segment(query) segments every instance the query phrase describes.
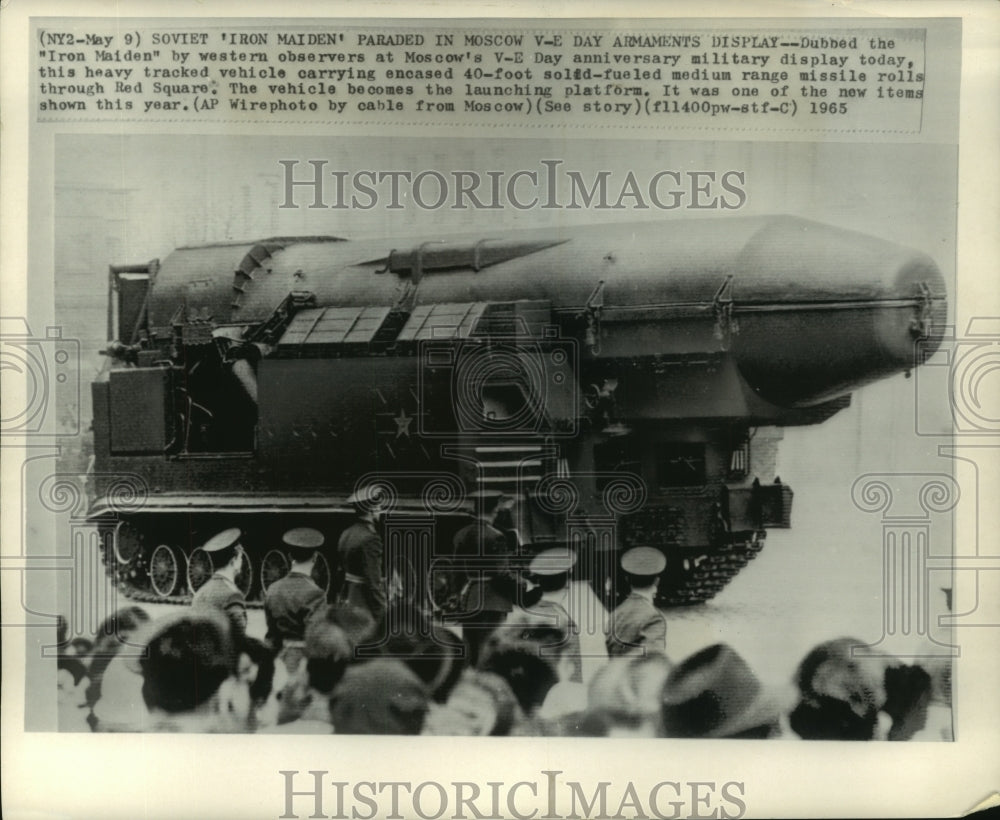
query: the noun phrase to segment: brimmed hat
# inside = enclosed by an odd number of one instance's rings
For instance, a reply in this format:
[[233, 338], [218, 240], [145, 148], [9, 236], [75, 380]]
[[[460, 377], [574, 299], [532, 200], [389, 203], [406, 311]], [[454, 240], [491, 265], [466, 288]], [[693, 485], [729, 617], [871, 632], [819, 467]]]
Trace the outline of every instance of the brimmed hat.
[[576, 554], [566, 547], [556, 547], [542, 551], [533, 558], [529, 566], [529, 571], [536, 575], [556, 575], [569, 572], [576, 563]]
[[300, 527], [289, 530], [285, 532], [282, 538], [284, 544], [291, 548], [302, 550], [312, 550], [317, 549], [325, 544], [325, 539], [322, 533], [315, 529], [307, 527]]
[[307, 527], [298, 527], [284, 533], [282, 540], [291, 559], [296, 562], [307, 562], [312, 559], [318, 549], [324, 545], [325, 539], [322, 533], [315, 529]]
[[239, 528], [230, 528], [218, 533], [204, 543], [202, 548], [205, 552], [212, 553], [216, 553], [236, 546], [241, 539], [242, 533]]
[[692, 738], [709, 738], [730, 737], [757, 727], [775, 723], [784, 709], [779, 699], [766, 692], [743, 658], [726, 644], [716, 644], [694, 654], [673, 670], [668, 677], [663, 689], [661, 715], [663, 735], [669, 737]]
[[331, 697], [331, 716], [336, 734], [419, 734], [429, 705], [429, 694], [424, 684], [402, 661], [395, 659], [377, 659], [350, 666]]
[[653, 547], [634, 547], [623, 554], [620, 560], [621, 567], [628, 574], [638, 576], [657, 576], [666, 568], [666, 558], [663, 553]]

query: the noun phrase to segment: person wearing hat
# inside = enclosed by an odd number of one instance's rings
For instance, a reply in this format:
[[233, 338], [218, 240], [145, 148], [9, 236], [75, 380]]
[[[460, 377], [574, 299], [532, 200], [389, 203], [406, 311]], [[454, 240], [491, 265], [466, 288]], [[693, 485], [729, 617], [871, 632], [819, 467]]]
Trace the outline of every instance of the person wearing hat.
[[282, 578], [271, 584], [265, 592], [264, 610], [267, 627], [266, 640], [279, 652], [287, 641], [303, 642], [307, 619], [325, 602], [325, 593], [312, 579], [311, 574], [315, 563], [317, 550], [325, 543], [324, 535], [316, 529], [301, 527], [285, 531], [282, 540], [289, 557], [291, 565], [289, 572]]
[[892, 656], [880, 652], [855, 654], [855, 650], [866, 646], [860, 639], [845, 637], [823, 642], [812, 649], [800, 663], [795, 676], [800, 701], [789, 715], [789, 726], [800, 738], [826, 740], [909, 740], [924, 728], [928, 719], [931, 695], [931, 677], [922, 667], [903, 664]]
[[576, 554], [566, 547], [554, 547], [542, 551], [533, 558], [528, 571], [541, 590], [541, 597], [528, 607], [514, 609], [506, 618], [500, 630], [504, 637], [537, 643], [539, 656], [545, 658], [554, 668], [566, 666], [564, 658], [571, 662], [571, 667], [566, 669], [566, 679], [579, 684], [582, 680], [580, 656], [579, 629], [570, 613], [571, 605], [569, 598], [569, 574], [576, 562]]
[[247, 613], [244, 593], [236, 586], [235, 579], [243, 565], [243, 548], [241, 544], [242, 531], [237, 528], [229, 528], [215, 535], [204, 544], [203, 549], [210, 557], [214, 571], [210, 579], [195, 592], [192, 602], [192, 607], [197, 610], [218, 609], [226, 613], [240, 633], [246, 633]]
[[666, 654], [666, 623], [664, 615], [655, 607], [654, 600], [660, 576], [666, 565], [666, 558], [660, 551], [650, 547], [636, 547], [624, 552], [620, 563], [630, 585], [630, 593], [612, 613], [606, 644], [609, 656], [613, 657], [634, 654]]
[[384, 567], [384, 546], [377, 524], [382, 512], [378, 488], [366, 484], [350, 495], [347, 501], [354, 506], [357, 520], [341, 534], [338, 543], [338, 558], [344, 574], [344, 583], [340, 593], [340, 599], [348, 604], [368, 611], [377, 624], [383, 620], [387, 609], [387, 585]]
[[762, 739], [779, 735], [781, 718], [786, 709], [780, 698], [766, 690], [742, 657], [726, 644], [716, 644], [697, 652], [671, 671], [663, 687], [660, 716], [661, 720], [660, 733], [663, 737], [690, 738], [723, 738]]
[[541, 590], [541, 597], [536, 603], [524, 609], [516, 609], [509, 615], [502, 629], [518, 631], [529, 638], [532, 629], [540, 629], [540, 634], [550, 634], [553, 627], [567, 637], [562, 647], [542, 646], [542, 652], [557, 662], [559, 658], [571, 660], [573, 670], [568, 679], [575, 683], [588, 683], [607, 660], [604, 625], [607, 613], [587, 582], [570, 580], [570, 574], [577, 561], [575, 552], [567, 547], [562, 546], [543, 550], [532, 559], [529, 570]]

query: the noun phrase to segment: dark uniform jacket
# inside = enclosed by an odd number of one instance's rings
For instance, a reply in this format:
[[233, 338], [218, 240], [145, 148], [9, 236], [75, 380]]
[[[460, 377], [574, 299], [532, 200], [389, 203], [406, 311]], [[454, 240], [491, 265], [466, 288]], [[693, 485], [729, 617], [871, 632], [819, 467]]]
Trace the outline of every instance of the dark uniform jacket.
[[303, 641], [306, 622], [313, 612], [325, 602], [325, 594], [309, 576], [300, 572], [293, 571], [269, 586], [265, 594], [265, 615], [267, 626], [266, 639], [278, 650], [286, 640]]
[[633, 592], [613, 611], [606, 643], [610, 657], [639, 653], [644, 649], [647, 654], [666, 654], [666, 622], [663, 615], [648, 598]]
[[485, 522], [477, 520], [458, 531], [453, 540], [456, 567], [467, 574], [469, 582], [463, 594], [462, 609], [469, 612], [510, 612], [515, 591], [516, 577], [509, 567], [507, 538], [503, 533]]
[[369, 610], [376, 623], [381, 622], [387, 607], [387, 595], [383, 564], [383, 543], [371, 522], [357, 521], [341, 534], [338, 544], [338, 555], [341, 566], [345, 573], [345, 581], [341, 596], [348, 604]]
[[244, 595], [234, 583], [216, 571], [206, 583], [199, 588], [193, 597], [192, 604], [193, 609], [201, 609], [216, 608], [226, 613], [230, 618], [234, 626], [240, 631], [245, 633], [247, 622], [247, 613]]

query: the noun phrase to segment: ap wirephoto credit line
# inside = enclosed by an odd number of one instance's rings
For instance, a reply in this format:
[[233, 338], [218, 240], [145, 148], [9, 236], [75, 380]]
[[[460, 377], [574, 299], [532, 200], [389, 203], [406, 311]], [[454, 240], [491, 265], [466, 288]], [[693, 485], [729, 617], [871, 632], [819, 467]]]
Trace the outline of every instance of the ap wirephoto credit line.
[[[995, 359], [1000, 324], [989, 308], [996, 241], [971, 227], [997, 203], [981, 177], [982, 209], [966, 206], [969, 162], [985, 169], [960, 112], [995, 122], [995, 105], [960, 106], [968, 49], [985, 35], [959, 17], [910, 17], [895, 13], [675, 18], [275, 17], [77, 12], [15, 18], [26, 45], [12, 133], [30, 135], [24, 224], [20, 275], [3, 274], [24, 292], [2, 310], [4, 534], [5, 665], [5, 711], [17, 709], [8, 749], [91, 762], [99, 774], [69, 764], [86, 808], [57, 811], [90, 817], [102, 777], [123, 771], [132, 786], [113, 816], [680, 818], [816, 813], [816, 794], [846, 815], [967, 811], [987, 798], [997, 634]], [[194, 771], [216, 756], [245, 756], [245, 777], [221, 791]], [[945, 790], [879, 780], [902, 767], [926, 785], [946, 769], [964, 772]], [[8, 780], [4, 802], [23, 813], [44, 806]]]

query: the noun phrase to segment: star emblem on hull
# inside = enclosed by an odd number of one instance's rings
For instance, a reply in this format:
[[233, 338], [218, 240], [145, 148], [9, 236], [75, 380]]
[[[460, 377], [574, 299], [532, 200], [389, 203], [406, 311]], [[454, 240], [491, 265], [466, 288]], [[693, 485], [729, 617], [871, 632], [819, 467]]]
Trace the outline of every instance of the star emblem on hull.
[[403, 436], [410, 437], [410, 426], [413, 420], [413, 418], [406, 415], [405, 409], [401, 409], [398, 415], [394, 419], [397, 426], [396, 438], [399, 438]]

